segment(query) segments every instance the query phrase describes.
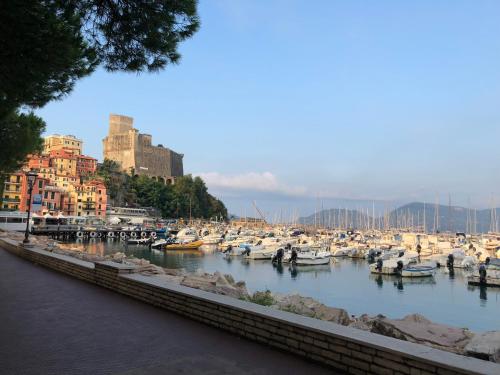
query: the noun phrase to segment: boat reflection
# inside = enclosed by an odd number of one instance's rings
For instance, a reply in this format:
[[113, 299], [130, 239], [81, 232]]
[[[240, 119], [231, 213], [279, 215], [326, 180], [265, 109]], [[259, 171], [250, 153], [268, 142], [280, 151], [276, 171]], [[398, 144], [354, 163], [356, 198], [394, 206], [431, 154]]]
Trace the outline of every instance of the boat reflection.
[[329, 263], [324, 265], [299, 265], [301, 266], [293, 265], [288, 265], [288, 268], [292, 279], [296, 278], [299, 274], [304, 273], [311, 275], [315, 278], [320, 274], [327, 273], [331, 273], [332, 271]]
[[385, 282], [388, 285], [392, 285], [399, 290], [404, 290], [404, 286], [415, 285], [435, 285], [436, 281], [434, 277], [409, 278], [403, 278], [399, 276], [393, 275], [369, 274], [369, 279], [374, 281], [379, 288], [383, 287]]

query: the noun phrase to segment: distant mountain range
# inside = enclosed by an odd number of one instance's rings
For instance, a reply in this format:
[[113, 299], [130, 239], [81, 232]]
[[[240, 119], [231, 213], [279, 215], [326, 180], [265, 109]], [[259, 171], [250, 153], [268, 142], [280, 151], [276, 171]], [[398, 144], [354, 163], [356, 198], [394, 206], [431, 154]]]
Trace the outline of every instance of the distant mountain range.
[[454, 232], [482, 233], [500, 230], [500, 208], [493, 209], [469, 209], [464, 207], [427, 204], [419, 202], [413, 202], [386, 212], [382, 215], [373, 217], [369, 209], [363, 211], [352, 209], [332, 209], [322, 210], [309, 216], [299, 218], [299, 223], [307, 225], [315, 225], [327, 227], [337, 227], [362, 229], [375, 227], [376, 228], [403, 228], [424, 229], [428, 232], [433, 232], [437, 230], [441, 232], [449, 231]]

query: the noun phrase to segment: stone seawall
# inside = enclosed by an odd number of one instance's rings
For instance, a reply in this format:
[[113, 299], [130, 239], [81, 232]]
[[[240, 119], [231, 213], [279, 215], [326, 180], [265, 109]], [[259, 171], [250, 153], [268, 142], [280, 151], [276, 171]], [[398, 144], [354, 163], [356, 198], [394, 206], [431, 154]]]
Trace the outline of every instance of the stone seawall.
[[433, 374], [500, 374], [500, 365], [472, 358], [465, 357], [419, 345], [323, 321], [300, 316], [228, 297], [214, 294], [170, 283], [153, 276], [145, 276], [134, 273], [136, 267], [112, 262], [89, 262], [35, 248], [24, 248], [15, 241], [0, 238], [0, 247], [28, 260], [46, 267], [118, 292], [153, 305], [267, 345], [304, 357], [331, 367], [342, 372], [354, 374], [422, 375]]

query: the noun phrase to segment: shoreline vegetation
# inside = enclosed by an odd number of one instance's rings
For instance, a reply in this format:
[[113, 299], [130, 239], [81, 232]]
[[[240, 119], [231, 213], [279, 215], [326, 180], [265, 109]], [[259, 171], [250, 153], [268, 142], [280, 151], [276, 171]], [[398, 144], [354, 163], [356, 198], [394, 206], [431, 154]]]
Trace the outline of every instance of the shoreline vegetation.
[[[473, 332], [466, 328], [459, 328], [433, 322], [418, 314], [411, 314], [399, 319], [391, 319], [382, 315], [370, 316], [366, 314], [358, 316], [350, 315], [345, 309], [327, 306], [312, 298], [294, 294], [284, 294], [274, 293], [269, 290], [250, 293], [247, 289], [244, 281], [235, 281], [232, 275], [225, 275], [219, 272], [206, 273], [201, 270], [194, 272], [188, 272], [183, 269], [169, 269], [151, 264], [148, 260], [129, 257], [120, 252], [111, 255], [101, 256], [80, 251], [75, 248], [63, 249], [54, 241], [44, 237], [36, 237], [32, 236], [32, 243], [47, 251], [70, 256], [86, 261], [95, 262], [107, 260], [136, 266], [136, 272], [142, 275], [158, 278], [172, 283], [234, 298], [292, 313], [355, 328], [390, 337], [419, 344], [454, 353], [500, 363], [500, 331]], [[0, 232], [0, 236], [15, 240], [22, 240], [22, 234], [14, 232]]]
[[97, 167], [96, 176], [102, 178], [109, 194], [110, 200], [114, 206], [127, 207], [153, 207], [158, 210], [162, 217], [177, 218], [188, 218], [192, 217], [208, 219], [213, 218], [224, 220], [228, 218], [228, 212], [223, 202], [209, 194], [204, 181], [199, 176], [186, 175], [181, 177], [177, 177], [174, 184], [170, 185], [165, 184], [147, 176], [136, 176], [133, 170], [129, 173], [123, 172], [115, 161], [107, 159]]

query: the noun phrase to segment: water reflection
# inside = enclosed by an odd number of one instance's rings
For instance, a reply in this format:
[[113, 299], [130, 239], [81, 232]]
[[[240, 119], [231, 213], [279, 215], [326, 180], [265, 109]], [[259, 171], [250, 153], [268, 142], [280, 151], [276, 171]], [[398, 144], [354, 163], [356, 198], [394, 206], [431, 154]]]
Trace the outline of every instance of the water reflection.
[[192, 273], [199, 269], [211, 273], [218, 271], [225, 274], [230, 274], [237, 280], [244, 280], [250, 292], [269, 289], [274, 292], [285, 293], [297, 293], [314, 298], [327, 305], [344, 308], [351, 314], [360, 315], [364, 313], [375, 315], [380, 313], [395, 318], [418, 312], [435, 321], [459, 327], [468, 327], [473, 330], [482, 331], [500, 329], [500, 288], [467, 288], [467, 271], [459, 269], [452, 272], [445, 267], [439, 269], [434, 277], [414, 279], [383, 275], [370, 274], [367, 261], [358, 259], [341, 259], [329, 265], [291, 267], [287, 264], [273, 266], [270, 261], [244, 260], [238, 257], [224, 257], [215, 246], [202, 247], [199, 251], [167, 251], [149, 250], [147, 246], [130, 245], [126, 248], [124, 242], [117, 240], [98, 240], [75, 242], [64, 246], [99, 255], [105, 255], [123, 251], [129, 256], [146, 259], [157, 265], [167, 268], [183, 268]]
[[434, 277], [405, 278], [395, 275], [370, 274], [369, 275], [369, 279], [374, 281], [378, 288], [383, 288], [385, 282], [389, 285], [393, 286], [399, 291], [403, 291], [405, 288], [405, 286], [416, 285], [435, 285], [436, 281]]
[[[467, 289], [475, 294], [479, 291], [479, 295], [480, 305], [481, 307], [485, 307], [487, 306], [488, 296], [488, 287], [484, 286], [475, 286], [469, 285]], [[489, 289], [492, 290], [499, 290], [497, 289]], [[497, 297], [498, 299], [498, 295], [497, 293]]]

